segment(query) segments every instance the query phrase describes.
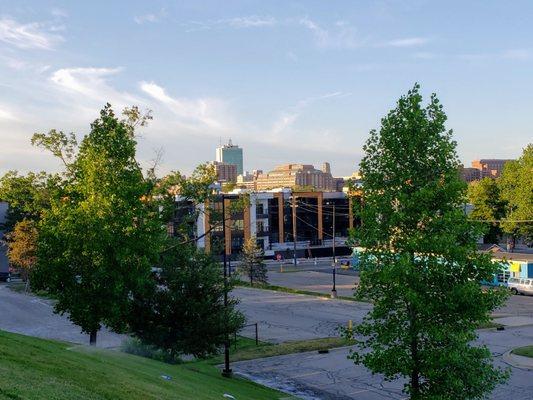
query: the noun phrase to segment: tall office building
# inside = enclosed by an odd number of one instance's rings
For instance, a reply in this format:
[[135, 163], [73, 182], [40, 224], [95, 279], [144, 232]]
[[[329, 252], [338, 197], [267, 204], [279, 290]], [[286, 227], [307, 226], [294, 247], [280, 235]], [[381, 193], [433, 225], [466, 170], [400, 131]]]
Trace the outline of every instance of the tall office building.
[[231, 164], [236, 165], [237, 169], [237, 175], [243, 175], [243, 150], [237, 145], [233, 145], [231, 138], [227, 145], [222, 145], [216, 149], [216, 161], [222, 163]]

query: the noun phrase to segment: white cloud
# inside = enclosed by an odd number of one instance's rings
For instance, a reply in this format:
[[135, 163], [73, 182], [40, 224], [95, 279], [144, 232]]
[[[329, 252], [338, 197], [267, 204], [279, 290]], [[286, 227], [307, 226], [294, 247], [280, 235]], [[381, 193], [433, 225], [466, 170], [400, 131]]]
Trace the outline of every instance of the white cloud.
[[303, 17], [298, 20], [298, 24], [309, 30], [314, 35], [317, 46], [324, 48], [353, 48], [358, 47], [364, 44], [364, 40], [361, 40], [357, 35], [356, 29], [348, 23], [344, 21], [337, 21], [333, 27], [325, 28], [320, 25], [316, 22], [307, 17]]
[[0, 106], [0, 121], [14, 121], [18, 120], [13, 113], [9, 110]]
[[226, 23], [231, 26], [237, 28], [244, 28], [274, 26], [278, 21], [274, 18], [269, 16], [263, 17], [252, 15], [254, 16], [237, 17], [230, 19], [220, 20], [221, 23]]
[[158, 22], [167, 15], [165, 9], [160, 9], [159, 12], [155, 13], [149, 13], [137, 16], [133, 18], [136, 23], [140, 25], [144, 24], [145, 23], [154, 23]]
[[386, 46], [395, 47], [409, 47], [420, 46], [425, 44], [429, 42], [429, 39], [421, 37], [412, 37], [408, 38], [404, 38], [396, 39], [386, 42]]
[[507, 59], [518, 60], [523, 60], [531, 58], [531, 52], [527, 49], [510, 49], [504, 52], [503, 51], [502, 57]]
[[351, 95], [352, 94], [338, 91], [310, 97], [298, 101], [294, 107], [287, 111], [282, 112], [280, 117], [273, 124], [270, 137], [271, 141], [286, 140], [287, 136], [286, 134], [289, 129], [291, 129], [297, 120], [307, 107], [318, 101], [334, 98], [343, 98]]
[[54, 32], [59, 30], [57, 26], [47, 26], [47, 24], [35, 22], [34, 23], [22, 24], [8, 17], [0, 19], [0, 41], [22, 49], [38, 49], [51, 50], [59, 42], [63, 41], [63, 37]]
[[165, 89], [153, 82], [141, 82], [140, 85], [141, 90], [152, 98], [165, 105], [173, 114], [179, 118], [181, 122], [192, 128], [204, 127], [219, 131], [225, 131], [228, 127], [228, 123], [227, 118], [223, 116], [226, 112], [224, 102], [218, 99], [211, 98], [189, 99], [172, 97], [167, 94]]

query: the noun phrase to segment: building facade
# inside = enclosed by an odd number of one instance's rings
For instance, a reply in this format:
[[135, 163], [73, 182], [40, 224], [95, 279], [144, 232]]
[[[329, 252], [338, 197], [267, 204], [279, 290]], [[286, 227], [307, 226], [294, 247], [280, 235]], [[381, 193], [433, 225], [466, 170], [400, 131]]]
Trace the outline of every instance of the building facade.
[[[298, 257], [317, 257], [331, 255], [334, 236], [337, 255], [349, 254], [350, 250], [346, 245], [349, 230], [357, 224], [352, 214], [351, 199], [345, 192], [295, 192], [286, 189], [277, 191], [247, 192], [224, 194], [226, 214], [226, 234], [224, 238], [222, 223], [222, 194], [216, 201], [198, 206], [199, 210], [195, 230], [198, 246], [216, 254], [222, 254], [225, 242], [227, 255], [235, 257], [239, 254], [245, 241], [251, 237], [255, 238], [267, 257], [281, 256], [286, 258], [293, 256], [295, 244]], [[242, 200], [243, 196], [247, 196], [247, 205], [238, 211], [231, 211], [235, 202]]]
[[258, 175], [255, 180], [255, 190], [259, 191], [280, 188], [309, 188], [314, 190], [329, 191], [334, 191], [337, 187], [337, 183], [332, 176], [329, 167], [329, 163], [324, 163], [323, 170], [316, 169], [313, 165], [303, 164], [286, 164], [278, 166], [270, 172]]
[[237, 165], [223, 162], [214, 161], [212, 164], [214, 165], [215, 171], [217, 175], [217, 180], [220, 182], [237, 182]]
[[231, 164], [235, 165], [237, 170], [237, 175], [242, 175], [244, 170], [243, 167], [243, 149], [238, 146], [232, 143], [230, 138], [228, 144], [220, 146], [216, 150], [216, 156], [215, 160], [220, 163], [224, 163]]
[[513, 160], [505, 159], [481, 159], [472, 161], [471, 166], [479, 171], [480, 179], [487, 177], [496, 178], [500, 176], [506, 163]]

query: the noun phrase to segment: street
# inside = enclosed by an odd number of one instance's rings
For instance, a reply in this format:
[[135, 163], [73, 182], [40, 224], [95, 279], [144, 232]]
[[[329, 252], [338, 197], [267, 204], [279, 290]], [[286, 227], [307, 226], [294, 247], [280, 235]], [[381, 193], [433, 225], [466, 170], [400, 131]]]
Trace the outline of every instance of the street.
[[[384, 381], [379, 375], [373, 375], [364, 367], [354, 365], [352, 361], [347, 358], [349, 348], [333, 349], [327, 354], [319, 354], [315, 352], [274, 357], [257, 360], [234, 363], [232, 367], [235, 371], [261, 383], [293, 393], [307, 399], [319, 399], [323, 400], [336, 399], [378, 400], [387, 399], [406, 399], [406, 395], [401, 392], [403, 382], [398, 380], [391, 382]], [[533, 326], [508, 328], [504, 331], [486, 330], [479, 332], [480, 342], [487, 344], [496, 358], [496, 365], [506, 368], [510, 367], [502, 361], [501, 355], [512, 348], [533, 343]], [[513, 367], [510, 379], [506, 385], [497, 388], [490, 398], [494, 400], [531, 400], [533, 391], [533, 371], [521, 369]]]
[[[55, 339], [74, 343], [89, 344], [89, 335], [80, 333], [80, 328], [71, 323], [66, 316], [61, 316], [53, 313], [52, 301], [34, 296], [15, 292], [9, 289], [6, 284], [0, 284], [0, 329], [11, 332], [48, 339]], [[119, 346], [125, 336], [112, 333], [103, 328], [98, 334], [97, 341], [97, 347], [111, 348]]]
[[[296, 393], [305, 398], [334, 399], [352, 399], [369, 400], [406, 398], [401, 392], [402, 382], [385, 382], [378, 376], [373, 376], [367, 369], [355, 365], [347, 359], [348, 349], [334, 349], [328, 354], [304, 353], [236, 363], [232, 367], [235, 371], [259, 382]], [[236, 288], [232, 294], [240, 299], [239, 309], [246, 315], [249, 323], [258, 323], [260, 340], [277, 343], [292, 340], [301, 340], [338, 335], [338, 326], [346, 326], [349, 320], [358, 323], [370, 309], [371, 304], [247, 288]], [[79, 328], [70, 323], [66, 317], [53, 314], [51, 301], [12, 291], [4, 285], [0, 285], [0, 329], [34, 336], [87, 344], [88, 336], [80, 333]], [[513, 296], [500, 315], [508, 317], [498, 320], [508, 325], [504, 331], [488, 330], [479, 331], [480, 341], [487, 344], [496, 357], [498, 365], [503, 365], [500, 355], [514, 347], [533, 344], [533, 319], [526, 313], [532, 297]], [[530, 399], [533, 388], [533, 372], [513, 367], [513, 375], [505, 388], [499, 388], [493, 395], [492, 399]], [[99, 332], [98, 345], [104, 347], [117, 347], [125, 337], [104, 331]], [[242, 333], [246, 336], [254, 337], [255, 327], [246, 327]], [[305, 273], [307, 281], [316, 283], [317, 275]], [[295, 282], [301, 273], [283, 273]], [[523, 311], [521, 317], [513, 316]], [[328, 277], [332, 275], [314, 272]]]

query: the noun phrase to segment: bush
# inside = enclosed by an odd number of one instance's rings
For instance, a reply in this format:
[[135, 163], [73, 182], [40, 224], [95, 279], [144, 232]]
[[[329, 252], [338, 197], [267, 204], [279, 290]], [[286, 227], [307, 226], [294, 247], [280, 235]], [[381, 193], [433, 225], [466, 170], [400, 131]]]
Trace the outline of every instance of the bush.
[[121, 351], [130, 354], [152, 359], [158, 361], [170, 364], [179, 364], [183, 362], [180, 358], [172, 356], [169, 352], [152, 345], [143, 343], [140, 339], [136, 338], [131, 338], [124, 341], [121, 345]]

